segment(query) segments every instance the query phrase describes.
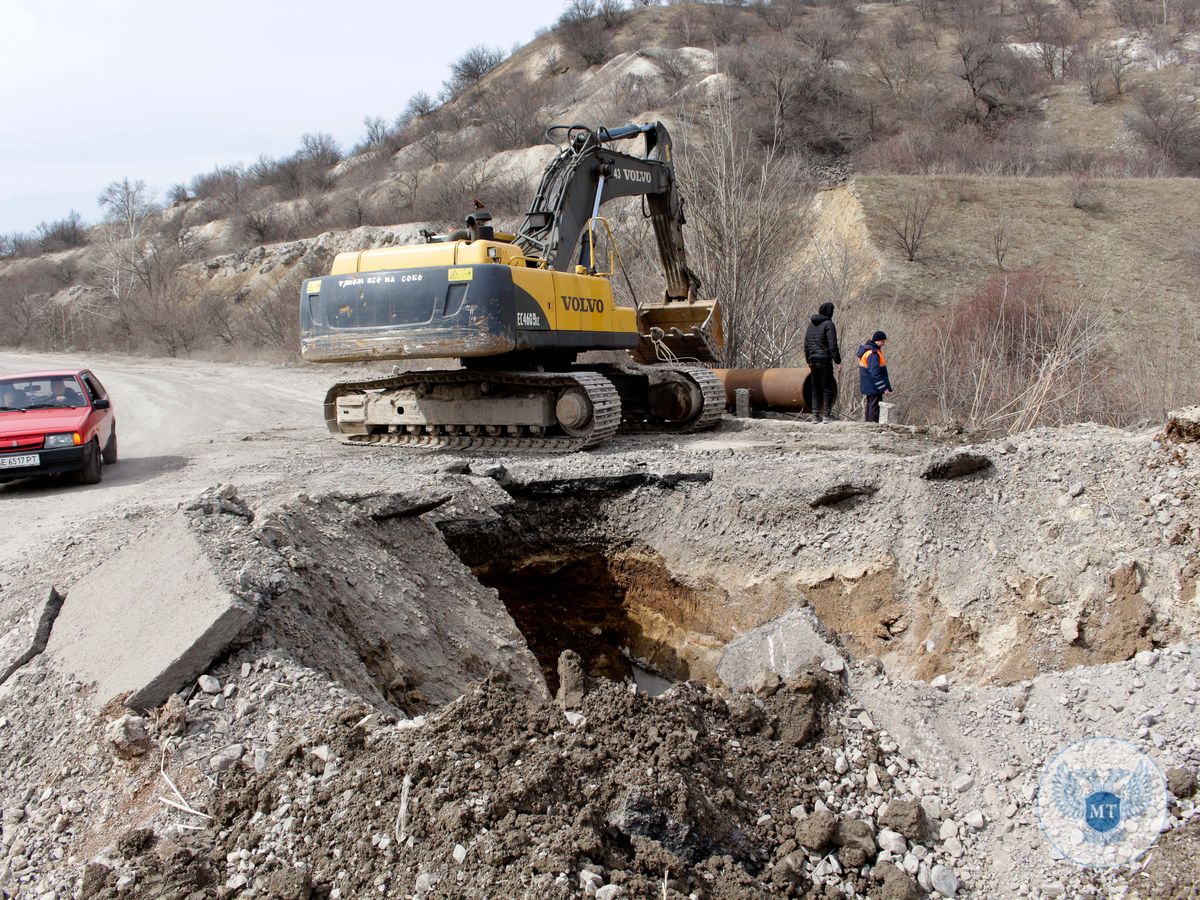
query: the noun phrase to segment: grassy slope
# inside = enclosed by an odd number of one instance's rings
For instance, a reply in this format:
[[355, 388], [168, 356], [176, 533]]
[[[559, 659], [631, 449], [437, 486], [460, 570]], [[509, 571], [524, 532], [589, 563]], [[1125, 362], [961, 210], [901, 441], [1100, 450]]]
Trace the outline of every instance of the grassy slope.
[[[922, 178], [907, 176], [875, 176], [856, 179], [853, 190], [860, 200], [873, 246], [882, 257], [884, 283], [903, 300], [940, 304], [967, 293], [998, 271], [991, 247], [991, 224], [1000, 215], [1011, 222], [1012, 246], [1005, 261], [1005, 269], [1036, 269], [1060, 275], [1066, 282], [1082, 282], [1094, 301], [1115, 312], [1129, 310], [1128, 329], [1148, 337], [1161, 331], [1169, 322], [1193, 328], [1196, 311], [1196, 231], [1190, 226], [1200, 215], [1200, 181], [1193, 179], [1098, 179], [1095, 190], [1104, 208], [1090, 213], [1072, 207], [1068, 178], [991, 179], [983, 178]], [[934, 183], [942, 192], [936, 211], [938, 230], [914, 263], [906, 260], [886, 222], [922, 183]]]

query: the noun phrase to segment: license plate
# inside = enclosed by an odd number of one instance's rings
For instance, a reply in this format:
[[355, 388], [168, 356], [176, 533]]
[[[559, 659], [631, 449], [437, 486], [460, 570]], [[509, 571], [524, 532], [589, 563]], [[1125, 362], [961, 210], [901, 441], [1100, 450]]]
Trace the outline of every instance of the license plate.
[[6, 457], [0, 457], [0, 468], [11, 468], [37, 466], [40, 464], [40, 457], [36, 454]]

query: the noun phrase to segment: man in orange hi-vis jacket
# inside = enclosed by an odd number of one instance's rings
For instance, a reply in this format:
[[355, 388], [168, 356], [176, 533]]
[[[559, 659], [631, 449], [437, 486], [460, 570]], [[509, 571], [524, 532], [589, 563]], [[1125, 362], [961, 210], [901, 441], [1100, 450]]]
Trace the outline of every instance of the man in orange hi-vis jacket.
[[880, 416], [880, 401], [883, 395], [892, 393], [892, 387], [889, 378], [883, 348], [888, 336], [880, 330], [875, 332], [870, 340], [860, 345], [857, 351], [860, 375], [860, 389], [866, 400], [865, 421], [878, 423]]

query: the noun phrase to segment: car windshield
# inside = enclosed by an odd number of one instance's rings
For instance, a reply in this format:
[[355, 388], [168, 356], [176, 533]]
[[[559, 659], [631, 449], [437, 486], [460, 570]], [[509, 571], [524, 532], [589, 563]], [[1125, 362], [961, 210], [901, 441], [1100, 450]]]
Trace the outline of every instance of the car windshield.
[[31, 409], [54, 408], [82, 408], [88, 405], [82, 386], [74, 376], [61, 376], [24, 379], [19, 378], [0, 379], [0, 412], [21, 411]]

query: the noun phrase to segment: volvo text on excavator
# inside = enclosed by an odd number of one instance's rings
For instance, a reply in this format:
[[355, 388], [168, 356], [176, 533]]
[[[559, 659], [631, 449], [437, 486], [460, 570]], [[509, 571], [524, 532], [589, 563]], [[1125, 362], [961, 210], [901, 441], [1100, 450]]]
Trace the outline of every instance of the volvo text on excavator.
[[[470, 448], [573, 450], [596, 446], [620, 431], [694, 432], [717, 424], [725, 403], [722, 385], [704, 364], [719, 362], [723, 342], [718, 304], [697, 298], [698, 280], [687, 266], [683, 237], [684, 202], [676, 184], [670, 136], [661, 122], [613, 129], [555, 125], [547, 135], [565, 134], [565, 146], [546, 168], [531, 206], [516, 234], [496, 232], [485, 210], [466, 217], [467, 229], [426, 237], [426, 243], [338, 254], [330, 275], [305, 281], [301, 294], [302, 356], [314, 361], [457, 359], [462, 368], [405, 372], [333, 385], [325, 398], [325, 417], [330, 430], [346, 443], [379, 443]], [[597, 246], [614, 245], [600, 207], [619, 197], [641, 197], [652, 224], [665, 277], [663, 296], [634, 309], [613, 304], [613, 253], [597, 263]], [[597, 350], [620, 351], [621, 363], [578, 364], [578, 353]], [[640, 137], [645, 141], [641, 156], [617, 151], [610, 144]]]

